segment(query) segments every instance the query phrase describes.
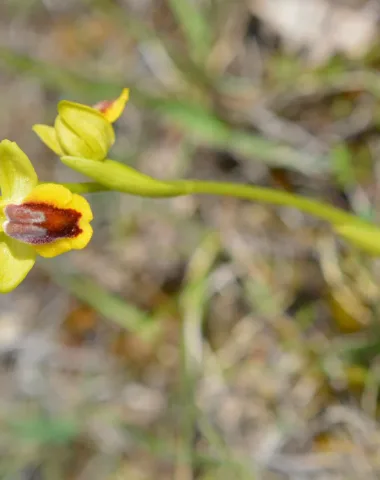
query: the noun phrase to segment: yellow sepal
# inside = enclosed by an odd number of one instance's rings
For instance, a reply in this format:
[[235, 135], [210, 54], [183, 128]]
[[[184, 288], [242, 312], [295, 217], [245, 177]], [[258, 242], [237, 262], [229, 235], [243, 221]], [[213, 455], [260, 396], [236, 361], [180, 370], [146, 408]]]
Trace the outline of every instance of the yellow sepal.
[[36, 133], [43, 143], [44, 143], [59, 156], [61, 156], [65, 154], [60, 145], [57, 136], [56, 129], [50, 126], [41, 124], [37, 124], [32, 127], [32, 130]]
[[0, 293], [8, 293], [19, 285], [24, 279], [35, 263], [36, 252], [32, 246], [19, 242], [7, 236], [3, 233], [0, 233]]
[[24, 198], [37, 184], [38, 179], [35, 171], [27, 155], [19, 148], [17, 144], [8, 140], [4, 140], [0, 142], [0, 185], [2, 196], [2, 202], [7, 203], [14, 202], [16, 203]]

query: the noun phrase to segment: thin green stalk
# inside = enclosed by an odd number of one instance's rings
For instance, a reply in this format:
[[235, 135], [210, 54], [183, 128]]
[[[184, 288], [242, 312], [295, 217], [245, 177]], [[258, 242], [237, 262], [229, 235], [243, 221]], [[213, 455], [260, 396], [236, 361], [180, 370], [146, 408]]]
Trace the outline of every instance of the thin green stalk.
[[348, 223], [369, 223], [341, 209], [331, 206], [327, 203], [282, 191], [275, 190], [270, 188], [237, 184], [224, 182], [217, 182], [186, 180], [179, 180], [175, 183], [182, 185], [184, 190], [186, 189], [187, 193], [206, 194], [227, 196], [257, 201], [274, 205], [287, 206], [292, 207], [333, 224]]
[[[192, 180], [175, 180], [173, 181], [161, 182], [172, 188], [171, 192], [164, 194], [160, 193], [148, 195], [144, 194], [142, 196], [158, 197], [179, 196], [191, 194], [204, 194], [226, 196], [251, 200], [276, 205], [292, 207], [333, 224], [340, 224], [353, 223], [363, 225], [371, 225], [370, 223], [340, 209], [323, 202], [297, 195], [264, 187], [253, 186], [223, 182], [215, 182]], [[89, 182], [87, 183], [75, 183], [63, 184], [74, 193], [84, 194], [110, 190], [99, 183]], [[122, 193], [128, 193], [126, 190]]]

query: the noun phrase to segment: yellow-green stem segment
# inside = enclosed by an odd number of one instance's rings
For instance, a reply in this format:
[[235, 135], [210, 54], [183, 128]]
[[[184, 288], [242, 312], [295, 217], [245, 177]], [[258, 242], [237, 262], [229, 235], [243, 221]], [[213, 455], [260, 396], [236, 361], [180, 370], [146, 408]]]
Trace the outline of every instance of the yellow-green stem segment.
[[[203, 194], [236, 197], [237, 198], [246, 199], [276, 205], [293, 207], [299, 210], [336, 225], [349, 223], [358, 225], [367, 226], [372, 224], [338, 208], [331, 206], [326, 203], [281, 191], [276, 190], [269, 188], [222, 182], [215, 182], [192, 180], [175, 180], [163, 182], [168, 188], [168, 192], [146, 195], [144, 194], [140, 196], [159, 197], [170, 197], [181, 196], [191, 194]], [[75, 183], [63, 184], [74, 193], [83, 194], [110, 190], [99, 183], [91, 182], [86, 183]], [[126, 190], [122, 193], [129, 193]]]

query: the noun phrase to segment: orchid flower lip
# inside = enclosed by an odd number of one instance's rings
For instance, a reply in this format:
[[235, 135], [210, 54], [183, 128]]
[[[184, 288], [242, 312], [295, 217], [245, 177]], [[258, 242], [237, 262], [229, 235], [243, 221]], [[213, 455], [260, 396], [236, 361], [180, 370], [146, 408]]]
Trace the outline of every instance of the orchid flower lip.
[[77, 237], [82, 231], [78, 224], [81, 217], [81, 213], [69, 208], [61, 208], [45, 203], [39, 203], [27, 202], [19, 205], [9, 204], [4, 208], [7, 219], [3, 226], [5, 233], [16, 240], [33, 245], [37, 245], [48, 244], [59, 239]]

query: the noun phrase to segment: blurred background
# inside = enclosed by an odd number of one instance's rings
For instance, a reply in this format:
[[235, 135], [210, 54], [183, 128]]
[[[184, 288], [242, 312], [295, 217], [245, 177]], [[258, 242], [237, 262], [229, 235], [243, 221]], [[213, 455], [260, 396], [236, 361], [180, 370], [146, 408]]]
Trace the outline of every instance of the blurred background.
[[[380, 479], [379, 381], [380, 377], [379, 262], [339, 241], [323, 223], [291, 209], [217, 197], [197, 196], [160, 200], [108, 193], [88, 195], [95, 214], [93, 240], [88, 248], [47, 262], [41, 259], [21, 286], [0, 300], [0, 478], [8, 480], [204, 480], [259, 479], [265, 480]], [[83, 181], [80, 176], [64, 167], [30, 130], [34, 123], [53, 123], [57, 102], [63, 98], [90, 104], [116, 97], [124, 86], [131, 88], [131, 100], [116, 127], [118, 137], [111, 156], [157, 178], [195, 178], [261, 185], [317, 198], [375, 222], [379, 220], [380, 83], [379, 10], [378, 1], [346, 0], [4, 0], [0, 1], [0, 137], [16, 141], [31, 158], [42, 181]]]

